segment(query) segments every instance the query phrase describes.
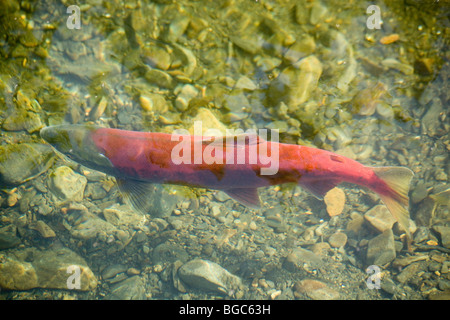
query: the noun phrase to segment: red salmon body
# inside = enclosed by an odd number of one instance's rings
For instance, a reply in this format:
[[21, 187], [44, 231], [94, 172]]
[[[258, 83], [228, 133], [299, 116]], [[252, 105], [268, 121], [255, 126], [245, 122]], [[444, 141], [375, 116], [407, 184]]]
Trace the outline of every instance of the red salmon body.
[[76, 161], [86, 166], [115, 176], [122, 187], [143, 193], [141, 185], [147, 183], [173, 184], [222, 190], [234, 199], [249, 207], [258, 208], [260, 204], [257, 188], [286, 183], [296, 183], [312, 192], [316, 196], [321, 198], [331, 189], [343, 182], [353, 183], [370, 189], [378, 194], [396, 219], [409, 235], [408, 191], [410, 182], [413, 175], [412, 171], [403, 167], [368, 167], [356, 161], [328, 151], [310, 147], [267, 141], [254, 134], [221, 137], [197, 136], [146, 132], [138, 132], [90, 126], [73, 125], [48, 127], [41, 130], [41, 136], [57, 149]]

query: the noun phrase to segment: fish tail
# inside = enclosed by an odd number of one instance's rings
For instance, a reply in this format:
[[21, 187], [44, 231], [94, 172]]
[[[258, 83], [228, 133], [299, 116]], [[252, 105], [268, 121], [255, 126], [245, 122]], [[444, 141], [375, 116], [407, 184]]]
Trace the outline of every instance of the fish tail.
[[390, 212], [400, 225], [405, 231], [408, 239], [410, 242], [411, 237], [409, 229], [409, 195], [408, 197], [410, 183], [414, 173], [409, 169], [405, 167], [373, 167], [371, 168], [377, 177], [383, 182], [384, 186], [377, 183], [375, 188], [372, 189], [378, 193], [380, 197]]

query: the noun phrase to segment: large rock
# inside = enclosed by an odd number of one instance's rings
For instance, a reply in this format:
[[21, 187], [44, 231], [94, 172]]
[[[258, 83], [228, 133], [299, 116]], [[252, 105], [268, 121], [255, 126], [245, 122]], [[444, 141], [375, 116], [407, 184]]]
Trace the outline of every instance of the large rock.
[[16, 226], [12, 225], [8, 225], [8, 226], [0, 228], [0, 250], [11, 248], [17, 246], [21, 242], [19, 238], [16, 235], [17, 230]]
[[395, 259], [396, 255], [393, 232], [390, 228], [381, 234], [369, 240], [367, 252], [367, 263], [371, 265], [376, 265], [380, 266], [389, 263]]
[[54, 153], [51, 147], [43, 144], [24, 143], [22, 144], [13, 144], [0, 146], [0, 185], [8, 185], [12, 186], [19, 185], [35, 177], [48, 170], [48, 169], [53, 163], [54, 159]]
[[144, 283], [140, 276], [134, 276], [113, 285], [111, 292], [108, 296], [105, 297], [105, 300], [146, 300]]
[[269, 97], [274, 104], [277, 104], [282, 101], [286, 103], [290, 108], [294, 108], [299, 105], [307, 101], [315, 88], [317, 87], [318, 81], [322, 73], [322, 64], [314, 55], [310, 55], [293, 65], [289, 66], [282, 71], [276, 80], [271, 83], [269, 90]]
[[59, 198], [64, 201], [69, 200], [76, 201], [80, 201], [83, 199], [85, 187], [86, 187], [87, 181], [86, 177], [76, 173], [70, 168], [66, 166], [62, 166], [55, 169], [50, 175], [49, 186], [51, 191]]
[[320, 256], [317, 255], [311, 251], [301, 248], [296, 248], [289, 253], [286, 258], [283, 265], [284, 268], [289, 271], [294, 272], [305, 267], [308, 269], [312, 269], [317, 268], [323, 265], [323, 261]]
[[189, 261], [178, 269], [178, 275], [182, 281], [192, 287], [208, 291], [213, 291], [221, 293], [229, 294], [231, 290], [239, 288], [241, 286], [241, 282], [240, 278], [232, 274], [217, 264], [208, 260], [197, 259]]
[[102, 219], [96, 215], [89, 212], [87, 208], [82, 205], [77, 205], [77, 206], [69, 208], [66, 219], [68, 224], [68, 228], [72, 236], [79, 239], [86, 240], [96, 238], [100, 234], [113, 234], [117, 229], [114, 225], [109, 222]]
[[433, 229], [440, 234], [441, 238], [442, 245], [445, 247], [450, 249], [450, 227], [442, 226], [434, 226]]
[[364, 214], [364, 218], [374, 227], [381, 232], [391, 229], [396, 221], [385, 205], [377, 205], [372, 208]]
[[[36, 248], [18, 249], [0, 252], [0, 287], [9, 290], [27, 290], [35, 288], [60, 289], [74, 289], [84, 291], [93, 290], [97, 285], [97, 279], [83, 258], [67, 248], [62, 247], [42, 251]], [[77, 282], [75, 278], [79, 273], [79, 282]]]

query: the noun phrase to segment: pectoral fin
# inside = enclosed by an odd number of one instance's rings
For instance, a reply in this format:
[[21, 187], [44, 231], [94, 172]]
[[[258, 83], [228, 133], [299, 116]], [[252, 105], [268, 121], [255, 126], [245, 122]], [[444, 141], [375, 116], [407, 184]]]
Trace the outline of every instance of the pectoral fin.
[[154, 191], [154, 186], [150, 183], [133, 180], [120, 179], [116, 178], [119, 189], [127, 202], [135, 209], [144, 214], [148, 214], [153, 205], [153, 203], [149, 200], [153, 197], [148, 196]]
[[253, 209], [259, 209], [261, 206], [259, 196], [256, 188], [234, 188], [232, 189], [228, 189], [223, 191], [230, 196], [230, 197], [243, 205]]

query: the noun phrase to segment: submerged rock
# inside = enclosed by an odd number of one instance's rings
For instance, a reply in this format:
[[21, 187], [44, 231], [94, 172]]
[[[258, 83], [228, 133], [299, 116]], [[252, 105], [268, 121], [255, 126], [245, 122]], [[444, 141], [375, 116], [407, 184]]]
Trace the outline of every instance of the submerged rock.
[[291, 251], [287, 256], [285, 261], [283, 265], [284, 268], [289, 271], [294, 272], [299, 269], [306, 267], [309, 269], [317, 268], [323, 265], [323, 261], [320, 256], [317, 255], [311, 251], [301, 248], [297, 248]]
[[86, 207], [81, 205], [69, 208], [68, 211], [67, 218], [68, 228], [72, 236], [79, 239], [86, 240], [92, 239], [96, 237], [101, 233], [106, 234], [110, 234], [116, 230], [115, 226], [108, 222], [89, 212]]
[[145, 288], [143, 280], [138, 276], [133, 276], [113, 285], [112, 288], [111, 293], [105, 297], [105, 300], [146, 300], [145, 292]]
[[[20, 249], [5, 251], [0, 253], [0, 287], [9, 290], [27, 290], [35, 288], [60, 289], [74, 289], [84, 291], [93, 290], [97, 285], [97, 280], [90, 268], [86, 264], [85, 260], [69, 249], [64, 248], [53, 248], [42, 251], [35, 248]], [[79, 273], [79, 283], [73, 276]]]
[[381, 234], [369, 240], [366, 260], [368, 264], [372, 265], [376, 265], [380, 266], [389, 263], [395, 259], [396, 255], [393, 233], [391, 229], [385, 231]]
[[70, 168], [66, 166], [62, 166], [55, 169], [55, 171], [50, 174], [49, 187], [51, 191], [63, 201], [67, 200], [80, 201], [83, 199], [84, 192], [87, 182], [87, 178], [81, 175], [76, 173]]
[[331, 217], [336, 216], [341, 214], [344, 208], [346, 199], [345, 194], [342, 190], [342, 189], [336, 187], [327, 192], [327, 193], [324, 198], [324, 201], [326, 205], [327, 211], [330, 216]]
[[396, 221], [385, 205], [377, 205], [366, 212], [364, 216], [366, 220], [370, 222], [371, 225], [381, 232], [391, 229]]
[[232, 274], [218, 264], [207, 260], [195, 259], [181, 266], [178, 270], [178, 274], [181, 280], [190, 286], [194, 288], [200, 289], [208, 291], [213, 291], [221, 293], [230, 294], [230, 291], [238, 288], [241, 286], [241, 282], [240, 278]]
[[308, 100], [313, 90], [317, 87], [318, 81], [322, 73], [322, 64], [313, 54], [301, 60], [295, 64], [284, 69], [280, 74], [277, 79], [272, 82], [269, 89], [269, 97], [273, 103], [285, 102], [291, 108], [303, 103]]
[[339, 299], [339, 293], [336, 291], [330, 288], [324, 283], [320, 281], [312, 279], [306, 279], [297, 282], [294, 287], [296, 293], [302, 293], [306, 295], [310, 298], [314, 300], [335, 300]]
[[0, 229], [0, 250], [2, 250], [14, 247], [21, 243], [20, 239], [16, 236], [17, 228], [13, 225], [9, 225]]
[[19, 185], [35, 177], [48, 170], [54, 161], [54, 153], [51, 147], [43, 144], [25, 144], [16, 144], [0, 146], [0, 185]]

